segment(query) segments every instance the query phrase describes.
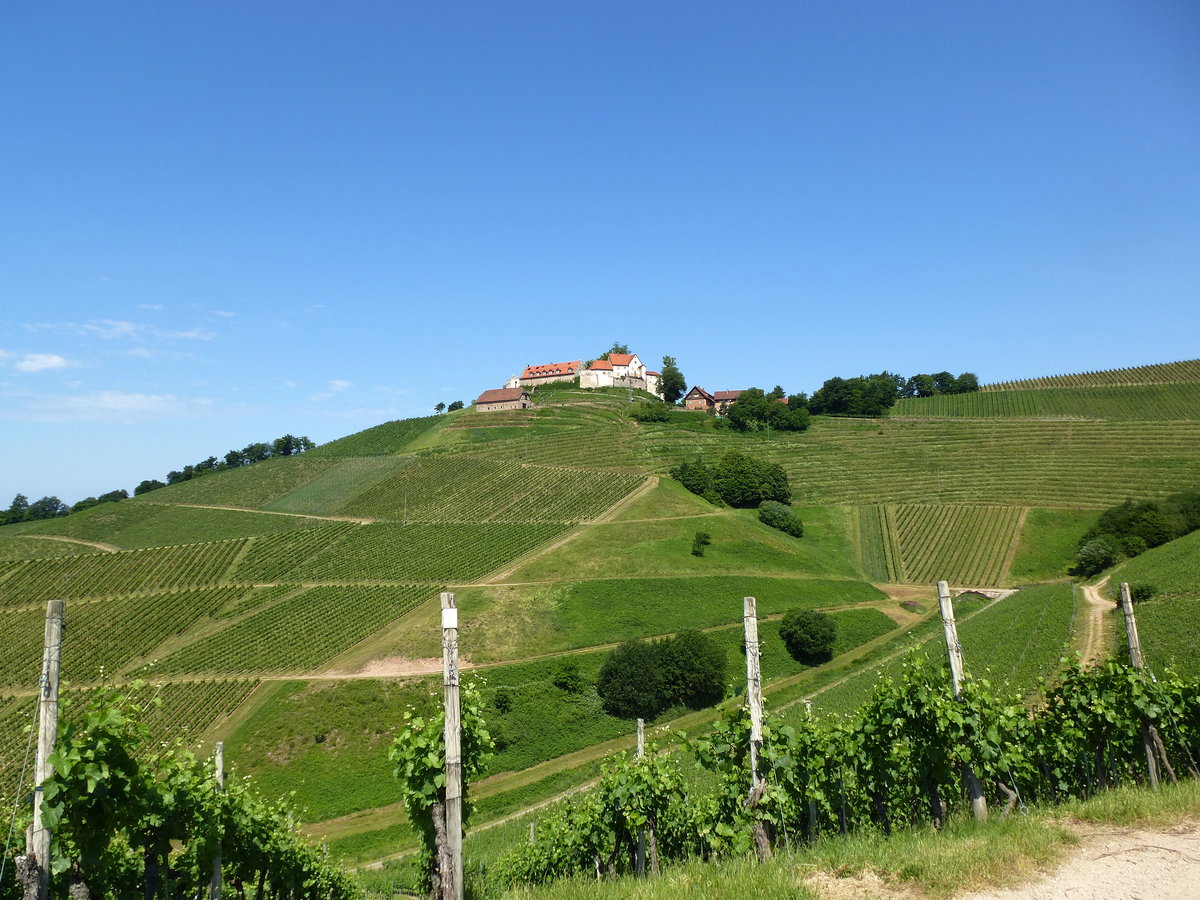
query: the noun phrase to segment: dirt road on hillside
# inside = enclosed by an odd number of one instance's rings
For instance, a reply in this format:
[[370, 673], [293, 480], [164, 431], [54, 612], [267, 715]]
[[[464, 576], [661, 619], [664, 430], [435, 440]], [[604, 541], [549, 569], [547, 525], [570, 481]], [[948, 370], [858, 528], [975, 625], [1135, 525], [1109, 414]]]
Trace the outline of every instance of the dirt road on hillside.
[[1084, 666], [1094, 665], [1105, 657], [1110, 649], [1107, 632], [1109, 620], [1107, 616], [1113, 612], [1114, 604], [1104, 596], [1103, 592], [1109, 580], [1107, 576], [1095, 585], [1086, 585], [1082, 587], [1087, 603], [1087, 618], [1083, 625], [1083, 638], [1080, 650]]

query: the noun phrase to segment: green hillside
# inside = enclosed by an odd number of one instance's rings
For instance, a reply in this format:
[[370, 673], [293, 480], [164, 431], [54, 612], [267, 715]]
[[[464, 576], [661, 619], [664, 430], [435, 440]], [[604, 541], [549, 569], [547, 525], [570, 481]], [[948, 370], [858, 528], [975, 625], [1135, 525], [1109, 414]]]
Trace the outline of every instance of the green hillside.
[[[834, 713], [848, 708], [915, 643], [939, 647], [932, 583], [944, 578], [957, 588], [1029, 587], [1003, 599], [959, 598], [967, 665], [1020, 692], [1053, 667], [1081, 626], [1067, 573], [1078, 539], [1102, 509], [1126, 498], [1158, 497], [1200, 484], [1200, 364], [1184, 363], [901, 403], [889, 419], [816, 418], [807, 433], [736, 433], [701, 415], [642, 425], [630, 418], [628, 391], [539, 390], [535, 409], [490, 413], [474, 410], [386, 423], [301, 454], [219, 472], [59, 519], [0, 527], [0, 626], [10, 638], [0, 650], [0, 784], [14, 784], [39, 673], [45, 601], [65, 598], [68, 621], [62, 667], [73, 691], [140, 678], [164, 700], [152, 725], [156, 735], [203, 742], [226, 739], [230, 766], [277, 793], [295, 792], [307, 829], [355, 859], [379, 857], [412, 843], [384, 753], [404, 706], [428, 704], [440, 678], [439, 591], [455, 590], [461, 611], [464, 663], [484, 679], [485, 711], [502, 745], [479, 791], [481, 821], [511, 813], [590, 779], [603, 755], [628, 742], [633, 723], [605, 714], [592, 683], [609, 648], [622, 641], [704, 628], [727, 651], [730, 693], [740, 684], [742, 596], [758, 597], [768, 700], [798, 716], [805, 696]], [[782, 465], [806, 532], [798, 539], [761, 524], [754, 511], [717, 507], [683, 489], [667, 473], [682, 460], [715, 460], [731, 448]], [[1186, 667], [1196, 605], [1194, 543], [1189, 537], [1128, 562], [1118, 579], [1154, 582], [1159, 595], [1143, 605], [1143, 637], [1152, 658]], [[839, 627], [833, 662], [809, 667], [788, 656], [778, 635], [780, 616], [796, 608], [827, 610]], [[674, 709], [656, 721], [664, 729], [703, 727], [716, 713]], [[554, 684], [567, 664], [582, 674], [586, 686], [572, 693]], [[711, 538], [702, 556], [691, 553], [697, 531]]]

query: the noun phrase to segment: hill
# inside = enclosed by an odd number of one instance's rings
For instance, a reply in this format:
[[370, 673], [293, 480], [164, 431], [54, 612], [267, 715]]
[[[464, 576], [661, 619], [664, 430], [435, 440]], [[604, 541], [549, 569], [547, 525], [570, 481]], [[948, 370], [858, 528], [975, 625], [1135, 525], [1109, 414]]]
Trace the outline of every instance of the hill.
[[[295, 791], [307, 828], [353, 859], [383, 856], [412, 842], [384, 754], [404, 707], [427, 703], [440, 662], [437, 594], [449, 588], [460, 598], [464, 660], [486, 678], [485, 709], [502, 746], [477, 794], [481, 822], [523, 808], [589, 779], [603, 754], [628, 739], [632, 724], [605, 714], [591, 686], [607, 649], [623, 640], [704, 628], [737, 660], [743, 595], [759, 598], [768, 696], [780, 709], [818, 691], [818, 706], [845, 707], [910, 644], [934, 634], [932, 582], [943, 577], [959, 588], [992, 588], [1065, 580], [1076, 542], [1102, 508], [1128, 497], [1161, 496], [1200, 483], [1200, 411], [1187, 363], [1072, 387], [1052, 385], [910, 402], [880, 421], [818, 417], [807, 433], [736, 433], [703, 416], [640, 424], [629, 417], [627, 391], [539, 390], [535, 409], [488, 413], [473, 410], [387, 423], [295, 456], [210, 475], [62, 518], [0, 528], [0, 626], [12, 637], [0, 654], [0, 785], [14, 783], [39, 668], [44, 603], [65, 597], [69, 624], [62, 668], [76, 693], [98, 683], [146, 679], [165, 699], [154, 725], [158, 735], [227, 742], [229, 764], [274, 792]], [[1053, 666], [1064, 643], [1077, 639], [1076, 597], [1061, 583], [993, 601], [960, 599], [967, 654], [1020, 689]], [[683, 459], [715, 459], [732, 448], [780, 464], [788, 473], [806, 534], [799, 540], [762, 525], [753, 512], [716, 507], [684, 490], [666, 474]], [[839, 623], [835, 661], [815, 668], [792, 661], [778, 640], [778, 617], [792, 608], [826, 609]], [[1131, 577], [1154, 579], [1165, 594], [1146, 605], [1194, 602], [1186, 576], [1151, 552], [1130, 563]], [[672, 710], [660, 719], [672, 727], [701, 726], [713, 713]], [[584, 689], [570, 692], [554, 684], [568, 664], [583, 677]], [[1149, 613], [1146, 644], [1170, 640]], [[712, 539], [702, 557], [690, 552], [698, 530]]]

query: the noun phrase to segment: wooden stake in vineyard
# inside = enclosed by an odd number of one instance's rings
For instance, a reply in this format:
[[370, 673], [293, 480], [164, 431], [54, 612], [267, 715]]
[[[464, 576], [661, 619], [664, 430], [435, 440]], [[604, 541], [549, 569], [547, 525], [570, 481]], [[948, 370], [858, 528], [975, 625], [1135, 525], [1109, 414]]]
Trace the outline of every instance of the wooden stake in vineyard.
[[[645, 877], [646, 854], [645, 827], [641, 825], [638, 830], [637, 844], [635, 856], [635, 874], [639, 877]], [[637, 727], [636, 755], [639, 760], [644, 758], [645, 746], [645, 727], [643, 718], [637, 718]]]
[[[1177, 783], [1177, 777], [1167, 757], [1165, 747], [1155, 726], [1147, 721], [1143, 727], [1143, 741], [1147, 763], [1149, 780], [1151, 787], [1157, 789], [1159, 782], [1158, 760], [1161, 760], [1170, 780]], [[1144, 670], [1144, 662], [1133, 607], [1129, 583], [1120, 583], [1120, 604], [1124, 618], [1131, 665], [1138, 670]]]
[[[759, 759], [763, 743], [762, 728], [762, 703], [760, 657], [756, 612], [756, 598], [744, 596], [744, 628], [747, 668], [747, 694], [751, 723], [749, 754], [751, 785], [745, 806], [752, 811], [756, 808], [765, 790], [765, 785], [759, 771]], [[768, 859], [771, 855], [770, 842], [763, 822], [755, 820], [753, 830], [757, 851], [761, 859]]]
[[442, 618], [442, 636], [444, 671], [446, 793], [445, 827], [449, 853], [449, 867], [442, 869], [443, 900], [463, 900], [462, 811], [462, 777], [461, 714], [459, 690], [458, 611], [455, 605], [455, 595], [450, 592], [441, 592]]
[[45, 624], [43, 661], [38, 710], [38, 741], [34, 775], [33, 820], [27, 835], [26, 855], [17, 860], [18, 879], [22, 882], [25, 900], [44, 900], [48, 897], [51, 832], [43, 823], [41, 803], [43, 786], [54, 772], [47, 759], [53, 751], [57, 736], [59, 674], [61, 658], [64, 601], [53, 600], [48, 602]]
[[[953, 607], [947, 581], [938, 581], [937, 586], [940, 609], [951, 669], [954, 698], [958, 701], [961, 697], [961, 684], [964, 678], [964, 668], [961, 645], [958, 640]], [[966, 764], [964, 771], [973, 815], [976, 820], [982, 822], [987, 820], [987, 805], [979, 779], [971, 766]]]
[[[223, 868], [223, 839], [218, 844], [212, 863], [212, 869], [210, 878], [209, 895], [210, 900], [219, 900], [222, 890]], [[224, 757], [224, 742], [217, 742], [214, 751], [214, 776], [218, 792], [224, 792], [225, 786]]]

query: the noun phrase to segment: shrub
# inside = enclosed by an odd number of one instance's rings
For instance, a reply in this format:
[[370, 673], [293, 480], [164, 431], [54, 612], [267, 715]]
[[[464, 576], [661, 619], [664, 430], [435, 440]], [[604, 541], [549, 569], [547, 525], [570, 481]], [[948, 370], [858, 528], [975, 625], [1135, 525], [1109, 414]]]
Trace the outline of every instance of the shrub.
[[765, 524], [798, 538], [804, 535], [803, 523], [789, 506], [774, 500], [763, 500], [759, 506], [759, 519]]
[[790, 655], [796, 660], [810, 664], [825, 661], [832, 657], [832, 650], [836, 637], [836, 624], [830, 615], [813, 610], [792, 610], [785, 615], [780, 626], [780, 635]]
[[571, 694], [578, 694], [583, 692], [588, 685], [586, 678], [580, 673], [577, 662], [573, 659], [566, 659], [559, 666], [552, 678], [552, 683], [565, 692]]
[[1080, 548], [1077, 554], [1075, 572], [1084, 576], [1092, 576], [1115, 564], [1120, 556], [1120, 548], [1115, 539], [1108, 535], [1100, 535], [1085, 542]]
[[1130, 593], [1132, 602], [1139, 603], [1152, 599], [1157, 592], [1156, 587], [1150, 584], [1144, 583], [1130, 584]]
[[641, 422], [667, 422], [670, 418], [670, 407], [661, 402], [640, 403], [630, 414], [631, 418]]
[[692, 555], [697, 556], [703, 556], [705, 547], [711, 544], [711, 536], [708, 532], [702, 531], [697, 531], [694, 536], [691, 551]]

